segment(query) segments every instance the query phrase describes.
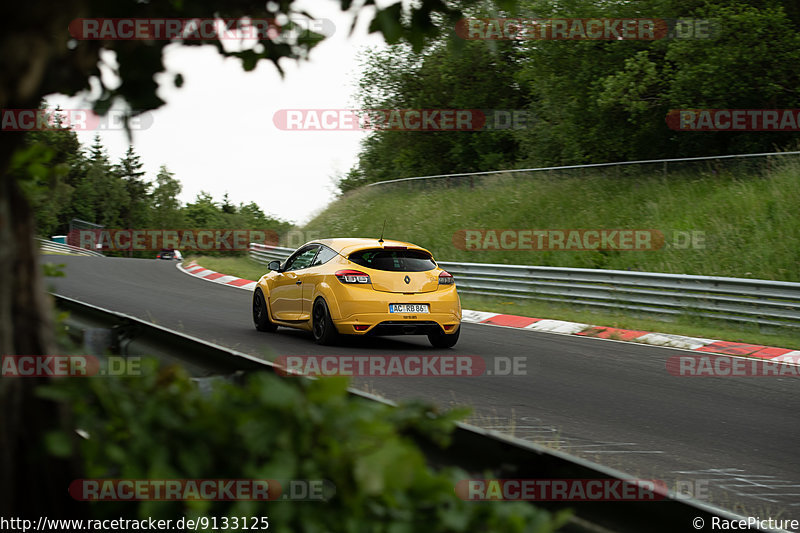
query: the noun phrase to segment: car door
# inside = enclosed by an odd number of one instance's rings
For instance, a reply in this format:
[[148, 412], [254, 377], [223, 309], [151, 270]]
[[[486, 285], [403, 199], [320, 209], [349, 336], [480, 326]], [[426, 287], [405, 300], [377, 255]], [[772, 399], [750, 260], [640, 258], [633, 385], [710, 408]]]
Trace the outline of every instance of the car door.
[[323, 245], [321, 245], [317, 254], [309, 266], [304, 275], [302, 286], [301, 320], [308, 320], [311, 316], [312, 307], [314, 295], [316, 291], [316, 286], [324, 276], [324, 270], [316, 267], [321, 267], [326, 263], [338, 255], [334, 250]]
[[302, 289], [304, 270], [312, 263], [320, 245], [309, 245], [298, 250], [288, 259], [274, 281], [270, 293], [270, 306], [273, 316], [276, 320], [291, 321], [300, 320], [302, 305]]

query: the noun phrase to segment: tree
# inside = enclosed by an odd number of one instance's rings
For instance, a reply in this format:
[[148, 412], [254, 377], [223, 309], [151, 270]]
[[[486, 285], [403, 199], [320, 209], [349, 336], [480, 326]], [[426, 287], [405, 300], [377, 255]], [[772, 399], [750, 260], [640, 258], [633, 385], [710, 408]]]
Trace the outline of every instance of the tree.
[[[800, 20], [792, 21], [786, 13], [787, 6], [797, 13], [797, 2], [765, 2], [763, 6], [754, 7], [751, 2], [714, 2], [696, 11], [699, 17], [717, 20], [717, 34], [708, 47], [698, 40], [686, 40], [669, 43], [665, 59], [664, 76], [670, 81], [662, 97], [667, 108], [694, 108], [797, 109], [800, 105], [800, 73], [789, 65], [800, 63]], [[779, 133], [754, 132], [731, 135], [723, 132], [709, 135], [702, 133], [681, 135], [679, 147], [684, 154], [699, 155], [769, 151], [796, 142], [797, 132]]]
[[220, 206], [221, 211], [226, 214], [235, 214], [237, 211], [236, 206], [231, 203], [228, 196], [228, 192], [224, 192], [223, 199]]
[[195, 201], [187, 204], [183, 210], [187, 221], [190, 227], [195, 228], [220, 228], [223, 219], [221, 207], [213, 199], [211, 194], [201, 190], [196, 196]]
[[[35, 151], [39, 151], [43, 158], [43, 164], [34, 172], [29, 175], [30, 179], [20, 182], [36, 216], [36, 234], [45, 238], [56, 233], [65, 233], [67, 228], [63, 222], [66, 214], [70, 209], [75, 186], [84, 170], [84, 160], [80, 143], [75, 132], [63, 125], [60, 110], [47, 113], [54, 118], [52, 127], [38, 131], [29, 132], [24, 142]], [[47, 112], [43, 103], [39, 110]]]
[[526, 3], [526, 8], [542, 17], [653, 17], [656, 12], [663, 19], [706, 19], [713, 22], [710, 38], [668, 39], [649, 41], [522, 41], [524, 59], [516, 79], [531, 96], [530, 110], [540, 119], [537, 128], [518, 132], [526, 156], [522, 165], [575, 164], [579, 163], [772, 151], [793, 142], [796, 133], [694, 133], [673, 131], [665, 124], [670, 109], [717, 108], [796, 108], [800, 103], [796, 89], [800, 83], [796, 70], [787, 67], [799, 60], [800, 40], [797, 18], [791, 19], [784, 6], [797, 15], [797, 3], [788, 1], [740, 2], [677, 0], [616, 1], [599, 4], [590, 0], [573, 0], [556, 8], [548, 0], [536, 0]]
[[75, 191], [75, 198], [81, 210], [77, 212], [79, 218], [110, 228], [121, 228], [124, 221], [123, 213], [129, 202], [129, 197], [124, 183], [112, 170], [112, 166], [106, 151], [100, 140], [99, 136], [95, 136], [94, 142], [89, 150], [85, 174], [79, 182]]
[[[771, 151], [795, 144], [796, 132], [674, 132], [665, 121], [670, 110], [699, 108], [718, 109], [792, 109], [800, 106], [800, 74], [790, 66], [800, 61], [800, 8], [795, 1], [645, 0], [638, 2], [615, 0], [599, 3], [592, 0], [527, 0], [519, 4], [524, 18], [623, 18], [697, 19], [711, 21], [709, 38], [670, 38], [651, 40], [536, 40], [466, 41], [457, 47], [445, 40], [434, 40], [420, 52], [401, 42], [389, 50], [365, 54], [356, 97], [360, 106], [370, 109], [389, 109], [451, 107], [528, 110], [525, 127], [504, 131], [465, 133], [377, 131], [363, 141], [357, 165], [338, 183], [343, 192], [368, 183], [401, 177], [508, 168]], [[505, 17], [488, 3], [469, 10], [470, 17]]]
[[180, 203], [177, 197], [182, 190], [182, 186], [179, 180], [175, 179], [174, 174], [167, 169], [166, 165], [162, 165], [156, 177], [156, 181], [155, 186], [150, 196], [151, 214], [151, 220], [153, 228], [179, 228], [183, 222], [183, 218], [180, 208]]
[[[92, 17], [190, 18], [211, 16], [238, 20], [237, 26], [246, 25], [245, 17], [277, 18], [294, 15], [292, 0], [278, 2], [201, 0], [194, 2], [140, 2], [136, 0], [67, 0], [54, 9], [43, 2], [16, 3], [0, 23], [0, 109], [36, 109], [45, 95], [55, 93], [74, 94], [95, 84], [100, 93], [93, 108], [103, 114], [119, 98], [139, 113], [162, 106], [154, 75], [165, 71], [162, 52], [169, 40], [81, 40], [72, 38], [67, 30], [74, 19]], [[0, 354], [54, 354], [51, 308], [39, 273], [34, 216], [20, 185], [43, 160], [32, 150], [23, 148], [23, 137], [15, 132], [0, 132], [0, 269]], [[67, 471], [62, 463], [37, 462], [39, 450], [31, 448], [31, 442], [37, 442], [62, 419], [52, 416], [50, 403], [33, 395], [37, 380], [1, 380], [0, 402], [9, 409], [0, 421], [0, 510], [4, 516], [24, 514], [39, 515], [67, 510], [53, 509], [50, 496], [64, 493], [53, 472]], [[376, 10], [370, 27], [393, 42], [405, 37], [420, 47], [425, 37], [439, 30], [432, 22], [433, 14], [442, 13], [452, 24], [461, 14], [438, 0], [421, 0], [404, 15], [399, 2]], [[182, 42], [186, 47], [212, 43], [223, 56], [238, 58], [246, 71], [254, 69], [260, 60], [270, 61], [280, 70], [280, 58], [302, 58], [322, 36], [304, 33], [300, 38], [264, 36], [247, 49], [227, 49], [216, 35], [204, 40]], [[102, 51], [114, 52], [119, 80], [106, 85], [107, 77], [101, 74]], [[339, 0], [342, 10], [350, 9], [352, 0]], [[182, 77], [172, 72], [175, 85], [182, 85]]]
[[372, 133], [363, 141], [358, 163], [339, 183], [340, 190], [346, 191], [369, 182], [412, 176], [497, 169], [514, 163], [517, 157], [517, 142], [510, 127], [502, 128], [496, 117], [527, 107], [527, 100], [513, 79], [519, 60], [516, 47], [510, 42], [491, 43], [476, 41], [455, 45], [443, 37], [418, 54], [410, 45], [401, 43], [382, 51], [367, 51], [362, 58], [363, 71], [355, 98], [360, 108], [370, 110], [464, 110], [471, 113], [472, 129], [465, 131], [407, 131], [379, 130]]
[[120, 214], [124, 227], [130, 229], [144, 228], [148, 222], [148, 204], [150, 184], [143, 179], [145, 174], [142, 170], [143, 165], [138, 155], [130, 144], [125, 155], [118, 164], [113, 167], [113, 174], [124, 183], [127, 198], [127, 202], [123, 205]]
[[238, 208], [238, 213], [247, 218], [251, 223], [253, 228], [260, 228], [264, 226], [274, 219], [269, 219], [261, 209], [255, 202], [252, 201], [247, 204], [241, 203]]

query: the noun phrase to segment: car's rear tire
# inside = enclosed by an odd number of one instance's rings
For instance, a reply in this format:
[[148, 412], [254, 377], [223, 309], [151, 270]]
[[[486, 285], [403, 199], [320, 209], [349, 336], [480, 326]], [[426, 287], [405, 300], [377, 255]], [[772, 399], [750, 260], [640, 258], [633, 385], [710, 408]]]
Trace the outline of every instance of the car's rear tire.
[[328, 345], [334, 343], [338, 336], [338, 333], [330, 315], [326, 302], [321, 297], [315, 301], [312, 313], [312, 333], [315, 343], [322, 345]]
[[457, 343], [460, 335], [460, 325], [455, 333], [449, 334], [444, 333], [444, 331], [440, 330], [435, 333], [428, 334], [429, 341], [433, 347], [438, 349], [451, 348]]
[[255, 327], [258, 331], [267, 332], [275, 332], [279, 327], [270, 320], [266, 302], [263, 293], [259, 287], [254, 291], [253, 302], [253, 319]]

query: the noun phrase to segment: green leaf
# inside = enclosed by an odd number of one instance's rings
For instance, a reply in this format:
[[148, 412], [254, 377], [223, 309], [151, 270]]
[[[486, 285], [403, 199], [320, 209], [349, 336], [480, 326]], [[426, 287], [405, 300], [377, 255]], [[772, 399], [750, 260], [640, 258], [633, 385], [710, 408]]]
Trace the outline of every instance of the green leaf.
[[398, 43], [403, 33], [403, 28], [401, 23], [402, 9], [402, 3], [399, 2], [382, 9], [377, 10], [376, 14], [370, 24], [369, 29], [370, 32], [381, 32], [388, 44]]
[[49, 453], [57, 457], [65, 458], [70, 456], [72, 453], [72, 445], [69, 437], [64, 433], [60, 431], [50, 431], [45, 436], [45, 445]]

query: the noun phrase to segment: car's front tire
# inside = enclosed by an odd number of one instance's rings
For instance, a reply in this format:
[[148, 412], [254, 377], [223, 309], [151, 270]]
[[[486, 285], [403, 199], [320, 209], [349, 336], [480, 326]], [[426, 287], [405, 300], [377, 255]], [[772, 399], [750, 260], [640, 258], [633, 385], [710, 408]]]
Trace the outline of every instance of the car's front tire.
[[312, 313], [312, 333], [315, 343], [322, 345], [328, 345], [333, 343], [338, 337], [338, 333], [332, 320], [326, 303], [323, 298], [318, 298], [314, 305]]
[[447, 348], [452, 348], [458, 341], [460, 334], [460, 325], [455, 333], [449, 334], [444, 333], [441, 329], [435, 333], [428, 334], [429, 341], [434, 348], [442, 349]]
[[256, 330], [264, 332], [275, 332], [278, 326], [270, 320], [266, 302], [263, 293], [259, 287], [255, 289], [253, 299], [253, 319]]

